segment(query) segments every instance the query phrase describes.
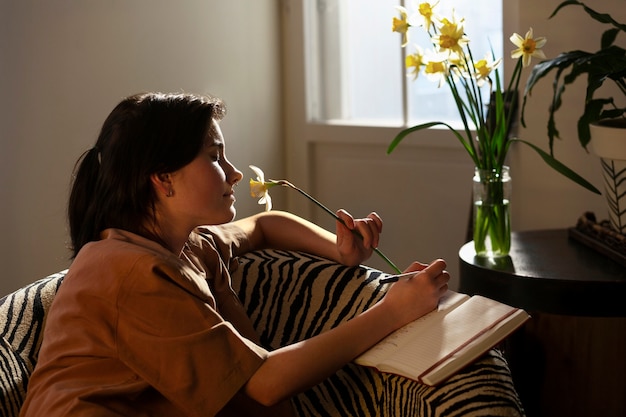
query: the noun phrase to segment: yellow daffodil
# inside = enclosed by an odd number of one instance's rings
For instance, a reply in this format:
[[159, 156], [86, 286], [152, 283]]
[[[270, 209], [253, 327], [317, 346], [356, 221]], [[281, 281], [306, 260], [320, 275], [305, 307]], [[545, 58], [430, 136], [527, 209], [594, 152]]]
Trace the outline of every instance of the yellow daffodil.
[[465, 61], [465, 55], [454, 52], [449, 54], [446, 58], [450, 66], [455, 66], [461, 69], [466, 70], [467, 68]]
[[465, 56], [454, 52], [452, 52], [446, 57], [444, 53], [441, 59], [447, 60], [448, 74], [454, 77], [455, 81], [459, 79], [459, 77], [469, 77], [469, 71], [465, 60]]
[[[515, 33], [510, 39], [518, 48], [510, 53], [516, 61], [509, 83], [504, 90], [497, 67], [502, 60], [489, 55], [477, 61], [473, 59], [468, 37], [464, 33], [464, 18], [457, 19], [453, 10], [451, 18], [434, 17], [432, 3], [416, 1], [417, 9], [416, 18], [424, 18], [424, 28], [434, 49], [423, 56], [419, 53], [406, 56], [405, 65], [412, 70], [411, 74], [416, 78], [420, 69], [429, 80], [448, 85], [461, 119], [463, 131], [443, 121], [426, 122], [405, 128], [390, 143], [386, 153], [391, 153], [405, 137], [415, 132], [437, 126], [444, 126], [451, 130], [471, 157], [476, 168], [501, 173], [511, 142], [515, 141], [529, 144], [550, 165], [571, 179], [580, 176], [537, 147], [513, 135], [515, 113], [509, 103], [515, 103], [523, 68], [529, 65], [532, 57], [546, 59], [541, 49], [547, 43], [544, 37], [534, 38], [531, 27], [524, 38]], [[500, 216], [499, 212], [484, 210], [475, 219], [482, 218], [475, 228], [474, 241], [483, 244], [487, 235], [503, 249], [503, 253], [508, 253], [510, 242], [507, 215]], [[500, 183], [500, 189], [493, 188], [493, 200], [501, 199], [503, 190]], [[409, 22], [401, 28], [406, 31]], [[406, 10], [403, 15], [406, 20]], [[477, 251], [484, 249], [476, 247]]]
[[260, 198], [258, 202], [260, 204], [265, 204], [265, 211], [270, 211], [272, 208], [272, 202], [271, 197], [269, 193], [269, 189], [273, 186], [278, 185], [274, 182], [270, 181], [266, 182], [264, 176], [264, 172], [259, 168], [255, 166], [251, 165], [249, 167], [254, 171], [257, 176], [257, 180], [250, 179], [250, 193], [252, 197], [256, 198]]
[[514, 59], [522, 57], [522, 62], [524, 68], [530, 65], [531, 59], [533, 57], [541, 59], [545, 59], [546, 57], [544, 53], [541, 49], [547, 41], [545, 37], [533, 38], [533, 30], [531, 27], [523, 39], [519, 34], [515, 33], [510, 37], [511, 42], [519, 48], [511, 51], [511, 57]]
[[446, 18], [441, 19], [441, 25], [438, 29], [439, 33], [433, 36], [432, 39], [433, 43], [438, 46], [440, 52], [453, 52], [459, 54], [463, 54], [463, 47], [469, 43], [469, 39], [464, 35], [464, 19], [457, 21], [457, 20], [453, 13], [452, 21]]
[[494, 61], [489, 58], [487, 55], [486, 57], [474, 63], [475, 77], [477, 81], [477, 84], [480, 88], [484, 83], [484, 82], [489, 80], [490, 75], [495, 68], [501, 63], [501, 59]]
[[396, 6], [397, 10], [399, 10], [400, 14], [400, 19], [393, 17], [392, 26], [392, 31], [397, 32], [402, 34], [402, 47], [406, 46], [408, 42], [408, 30], [411, 26], [408, 20], [408, 15], [407, 11], [404, 7], [400, 6]]
[[424, 72], [428, 79], [435, 82], [438, 82], [438, 87], [441, 87], [445, 82], [449, 73], [449, 68], [448, 63], [444, 54], [432, 54], [425, 63]]
[[419, 3], [418, 8], [418, 12], [422, 17], [424, 22], [423, 25], [426, 30], [429, 30], [433, 22], [436, 18], [433, 9], [438, 5], [439, 1], [435, 2], [437, 3], [431, 4], [428, 2]]
[[408, 74], [413, 75], [414, 79], [417, 79], [419, 72], [421, 68], [424, 64], [423, 63], [424, 55], [422, 49], [416, 45], [416, 52], [413, 54], [407, 55], [405, 62], [406, 67], [411, 70]]

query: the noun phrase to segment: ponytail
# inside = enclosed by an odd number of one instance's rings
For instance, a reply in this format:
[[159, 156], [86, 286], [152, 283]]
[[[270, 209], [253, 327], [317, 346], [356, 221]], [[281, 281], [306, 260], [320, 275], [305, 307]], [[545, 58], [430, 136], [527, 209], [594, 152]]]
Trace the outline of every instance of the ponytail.
[[96, 225], [95, 212], [91, 204], [97, 191], [97, 185], [100, 168], [100, 154], [97, 148], [94, 147], [82, 154], [74, 168], [73, 181], [69, 200], [68, 211], [68, 215], [73, 254], [75, 256], [80, 248], [88, 241], [96, 240], [98, 237], [93, 235], [94, 231], [98, 229]]

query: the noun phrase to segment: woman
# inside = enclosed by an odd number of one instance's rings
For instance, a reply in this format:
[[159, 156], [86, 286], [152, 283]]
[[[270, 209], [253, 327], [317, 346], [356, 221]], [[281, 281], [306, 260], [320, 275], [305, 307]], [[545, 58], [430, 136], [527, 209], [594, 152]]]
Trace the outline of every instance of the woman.
[[[95, 146], [84, 154], [77, 167], [69, 203], [70, 232], [75, 258], [50, 310], [37, 366], [30, 380], [22, 416], [156, 416], [269, 415], [292, 415], [288, 398], [320, 382], [394, 330], [432, 310], [447, 289], [448, 275], [441, 259], [427, 266], [416, 262], [406, 270], [421, 271], [414, 278], [394, 284], [380, 302], [357, 317], [311, 339], [269, 352], [262, 347], [231, 286], [229, 272], [236, 264], [235, 257], [247, 251], [268, 247], [310, 252], [349, 265], [356, 265], [368, 258], [378, 243], [383, 221], [374, 213], [357, 220], [341, 209], [338, 213], [347, 226], [338, 223], [336, 236], [292, 214], [274, 211], [235, 221], [234, 188], [243, 176], [226, 158], [224, 140], [218, 123], [224, 115], [224, 106], [218, 99], [182, 94], [147, 93], [123, 99], [106, 120]], [[355, 239], [349, 228], [358, 230], [364, 239]]]

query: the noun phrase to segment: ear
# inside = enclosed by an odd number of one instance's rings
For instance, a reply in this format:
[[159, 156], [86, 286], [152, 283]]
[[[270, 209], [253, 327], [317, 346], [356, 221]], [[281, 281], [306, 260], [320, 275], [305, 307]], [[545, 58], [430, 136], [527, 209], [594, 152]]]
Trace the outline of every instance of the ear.
[[154, 173], [150, 175], [150, 179], [157, 193], [166, 197], [171, 197], [173, 194], [173, 186], [172, 177], [170, 173]]

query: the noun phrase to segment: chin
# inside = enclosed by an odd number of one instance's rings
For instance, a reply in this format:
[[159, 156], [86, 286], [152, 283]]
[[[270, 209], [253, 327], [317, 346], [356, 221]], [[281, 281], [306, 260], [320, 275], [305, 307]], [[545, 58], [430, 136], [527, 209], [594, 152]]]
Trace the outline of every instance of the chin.
[[236, 216], [236, 210], [233, 206], [228, 213], [225, 213], [217, 224], [223, 224], [228, 223], [234, 220]]

